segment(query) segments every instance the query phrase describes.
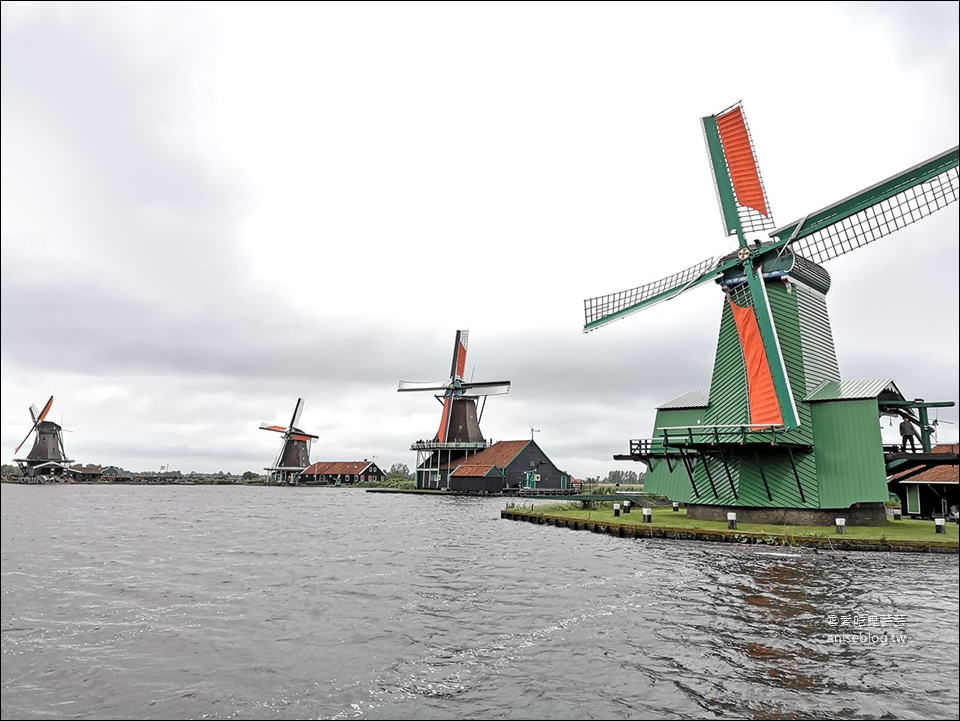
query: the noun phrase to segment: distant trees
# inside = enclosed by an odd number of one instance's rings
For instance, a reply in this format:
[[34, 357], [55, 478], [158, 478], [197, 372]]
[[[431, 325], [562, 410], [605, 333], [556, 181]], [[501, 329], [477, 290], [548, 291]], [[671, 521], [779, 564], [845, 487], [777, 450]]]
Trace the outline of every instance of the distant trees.
[[259, 474], [252, 471], [246, 471], [242, 474], [241, 478], [246, 481], [252, 480], [258, 478], [259, 478]]
[[631, 470], [627, 471], [615, 470], [610, 470], [605, 480], [606, 483], [626, 485], [639, 485], [643, 484], [644, 474]]
[[3, 464], [0, 467], [0, 472], [4, 476], [20, 476], [20, 468], [11, 464]]
[[588, 484], [633, 485], [643, 486], [644, 480], [644, 473], [631, 470], [627, 471], [619, 470], [610, 470], [605, 478], [598, 476], [585, 478], [584, 482]]
[[407, 480], [413, 480], [414, 476], [407, 465], [403, 463], [394, 463], [386, 473], [385, 475], [386, 479]]

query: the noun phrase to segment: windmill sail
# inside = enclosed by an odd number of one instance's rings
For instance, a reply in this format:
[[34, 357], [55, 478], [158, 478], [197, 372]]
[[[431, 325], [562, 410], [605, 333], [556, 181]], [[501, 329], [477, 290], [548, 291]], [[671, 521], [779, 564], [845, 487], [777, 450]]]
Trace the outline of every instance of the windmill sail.
[[35, 405], [32, 403], [29, 409], [33, 423], [31, 428], [21, 442], [15, 449], [15, 453], [19, 451], [29, 438], [45, 419], [51, 408], [54, 399], [52, 395], [45, 405], [43, 410], [38, 413]]
[[711, 257], [683, 271], [632, 289], [588, 299], [584, 301], [585, 317], [584, 332], [588, 332], [650, 306], [675, 297], [689, 289], [716, 278], [718, 274], [713, 257]]
[[960, 145], [944, 152], [847, 198], [773, 231], [770, 235], [784, 241], [789, 241], [793, 250], [808, 259], [821, 263], [866, 245], [920, 220], [958, 200], [958, 160]]
[[713, 173], [716, 191], [726, 237], [736, 232], [742, 238], [743, 232], [771, 231], [774, 226], [765, 188], [761, 176], [751, 135], [741, 105], [737, 104], [719, 114], [702, 118], [701, 123]]
[[748, 247], [746, 232], [767, 231], [774, 227], [751, 136], [741, 105], [737, 104], [719, 114], [702, 118], [701, 122], [713, 171], [716, 189], [726, 234], [736, 234], [740, 248], [737, 259], [741, 264], [749, 292], [746, 304], [737, 304], [731, 295], [729, 301], [738, 321], [737, 327], [747, 371], [747, 385], [751, 423], [757, 426], [771, 423], [791, 429], [797, 427], [800, 422], [762, 274], [762, 258], [754, 258], [755, 251]]
[[[737, 104], [719, 114], [700, 119], [706, 144], [725, 236], [737, 234], [741, 248], [746, 245], [745, 232], [770, 231], [775, 227], [756, 157], [753, 142], [741, 105]], [[590, 298], [584, 301], [585, 319], [584, 332], [588, 332], [643, 309], [676, 297], [686, 291], [718, 278], [729, 267], [737, 264], [736, 258], [721, 266], [711, 257], [680, 272], [650, 283], [617, 293]]]
[[469, 330], [458, 330], [456, 336], [450, 375], [452, 379], [457, 379], [462, 380], [465, 371], [466, 357], [469, 338]]

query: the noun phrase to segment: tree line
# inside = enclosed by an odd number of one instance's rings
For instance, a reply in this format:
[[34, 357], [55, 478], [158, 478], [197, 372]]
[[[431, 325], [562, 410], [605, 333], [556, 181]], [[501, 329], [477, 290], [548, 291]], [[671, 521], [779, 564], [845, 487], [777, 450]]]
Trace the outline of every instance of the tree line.
[[[599, 483], [629, 485], [643, 485], [644, 472], [616, 470], [610, 470], [605, 478], [595, 477], [588, 477], [584, 480], [589, 483]], [[385, 473], [385, 479], [392, 480], [413, 481], [415, 476], [406, 463], [393, 463]], [[2, 471], [4, 476], [20, 475], [20, 469], [12, 464], [3, 464]], [[246, 481], [260, 478], [261, 474], [249, 470], [239, 476]], [[231, 477], [231, 475], [221, 471], [215, 474], [203, 474], [216, 476]], [[187, 475], [198, 475], [194, 471]]]
[[621, 470], [610, 470], [606, 477], [602, 479], [598, 476], [594, 477], [588, 477], [583, 480], [588, 483], [598, 483], [628, 485], [643, 485], [644, 481], [644, 472], [639, 472], [632, 470], [625, 471]]

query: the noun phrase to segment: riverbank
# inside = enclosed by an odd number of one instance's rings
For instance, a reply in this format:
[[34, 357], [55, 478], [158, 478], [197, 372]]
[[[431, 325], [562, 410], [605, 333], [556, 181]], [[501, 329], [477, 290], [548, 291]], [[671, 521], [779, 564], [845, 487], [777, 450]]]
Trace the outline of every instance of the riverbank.
[[691, 519], [671, 509], [651, 509], [650, 522], [645, 522], [642, 513], [629, 513], [615, 516], [613, 509], [578, 509], [555, 506], [541, 506], [508, 504], [501, 512], [502, 519], [550, 525], [566, 529], [607, 534], [623, 538], [642, 539], [651, 538], [765, 545], [820, 550], [884, 551], [958, 554], [960, 550], [960, 526], [953, 522], [944, 524], [944, 533], [937, 533], [934, 520], [888, 520], [886, 526], [847, 526], [842, 534], [838, 534], [835, 527], [811, 526], [790, 526], [774, 527], [757, 524], [738, 524], [737, 529], [728, 529], [724, 523]]

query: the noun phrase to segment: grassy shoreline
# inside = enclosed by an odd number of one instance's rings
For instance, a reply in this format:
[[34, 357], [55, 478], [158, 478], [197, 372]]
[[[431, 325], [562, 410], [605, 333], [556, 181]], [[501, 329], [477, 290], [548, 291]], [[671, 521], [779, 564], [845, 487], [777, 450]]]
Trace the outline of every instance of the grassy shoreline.
[[907, 519], [895, 521], [889, 518], [884, 526], [847, 526], [843, 534], [837, 534], [835, 526], [808, 526], [769, 524], [738, 523], [736, 529], [729, 529], [725, 522], [694, 519], [668, 508], [651, 508], [651, 522], [645, 522], [640, 512], [625, 513], [615, 516], [612, 508], [601, 507], [584, 509], [570, 502], [538, 505], [509, 504], [501, 513], [501, 518], [533, 522], [636, 538], [648, 537], [747, 543], [784, 546], [805, 546], [852, 550], [929, 551], [960, 553], [960, 525], [947, 521], [944, 533], [937, 533], [935, 521]]

